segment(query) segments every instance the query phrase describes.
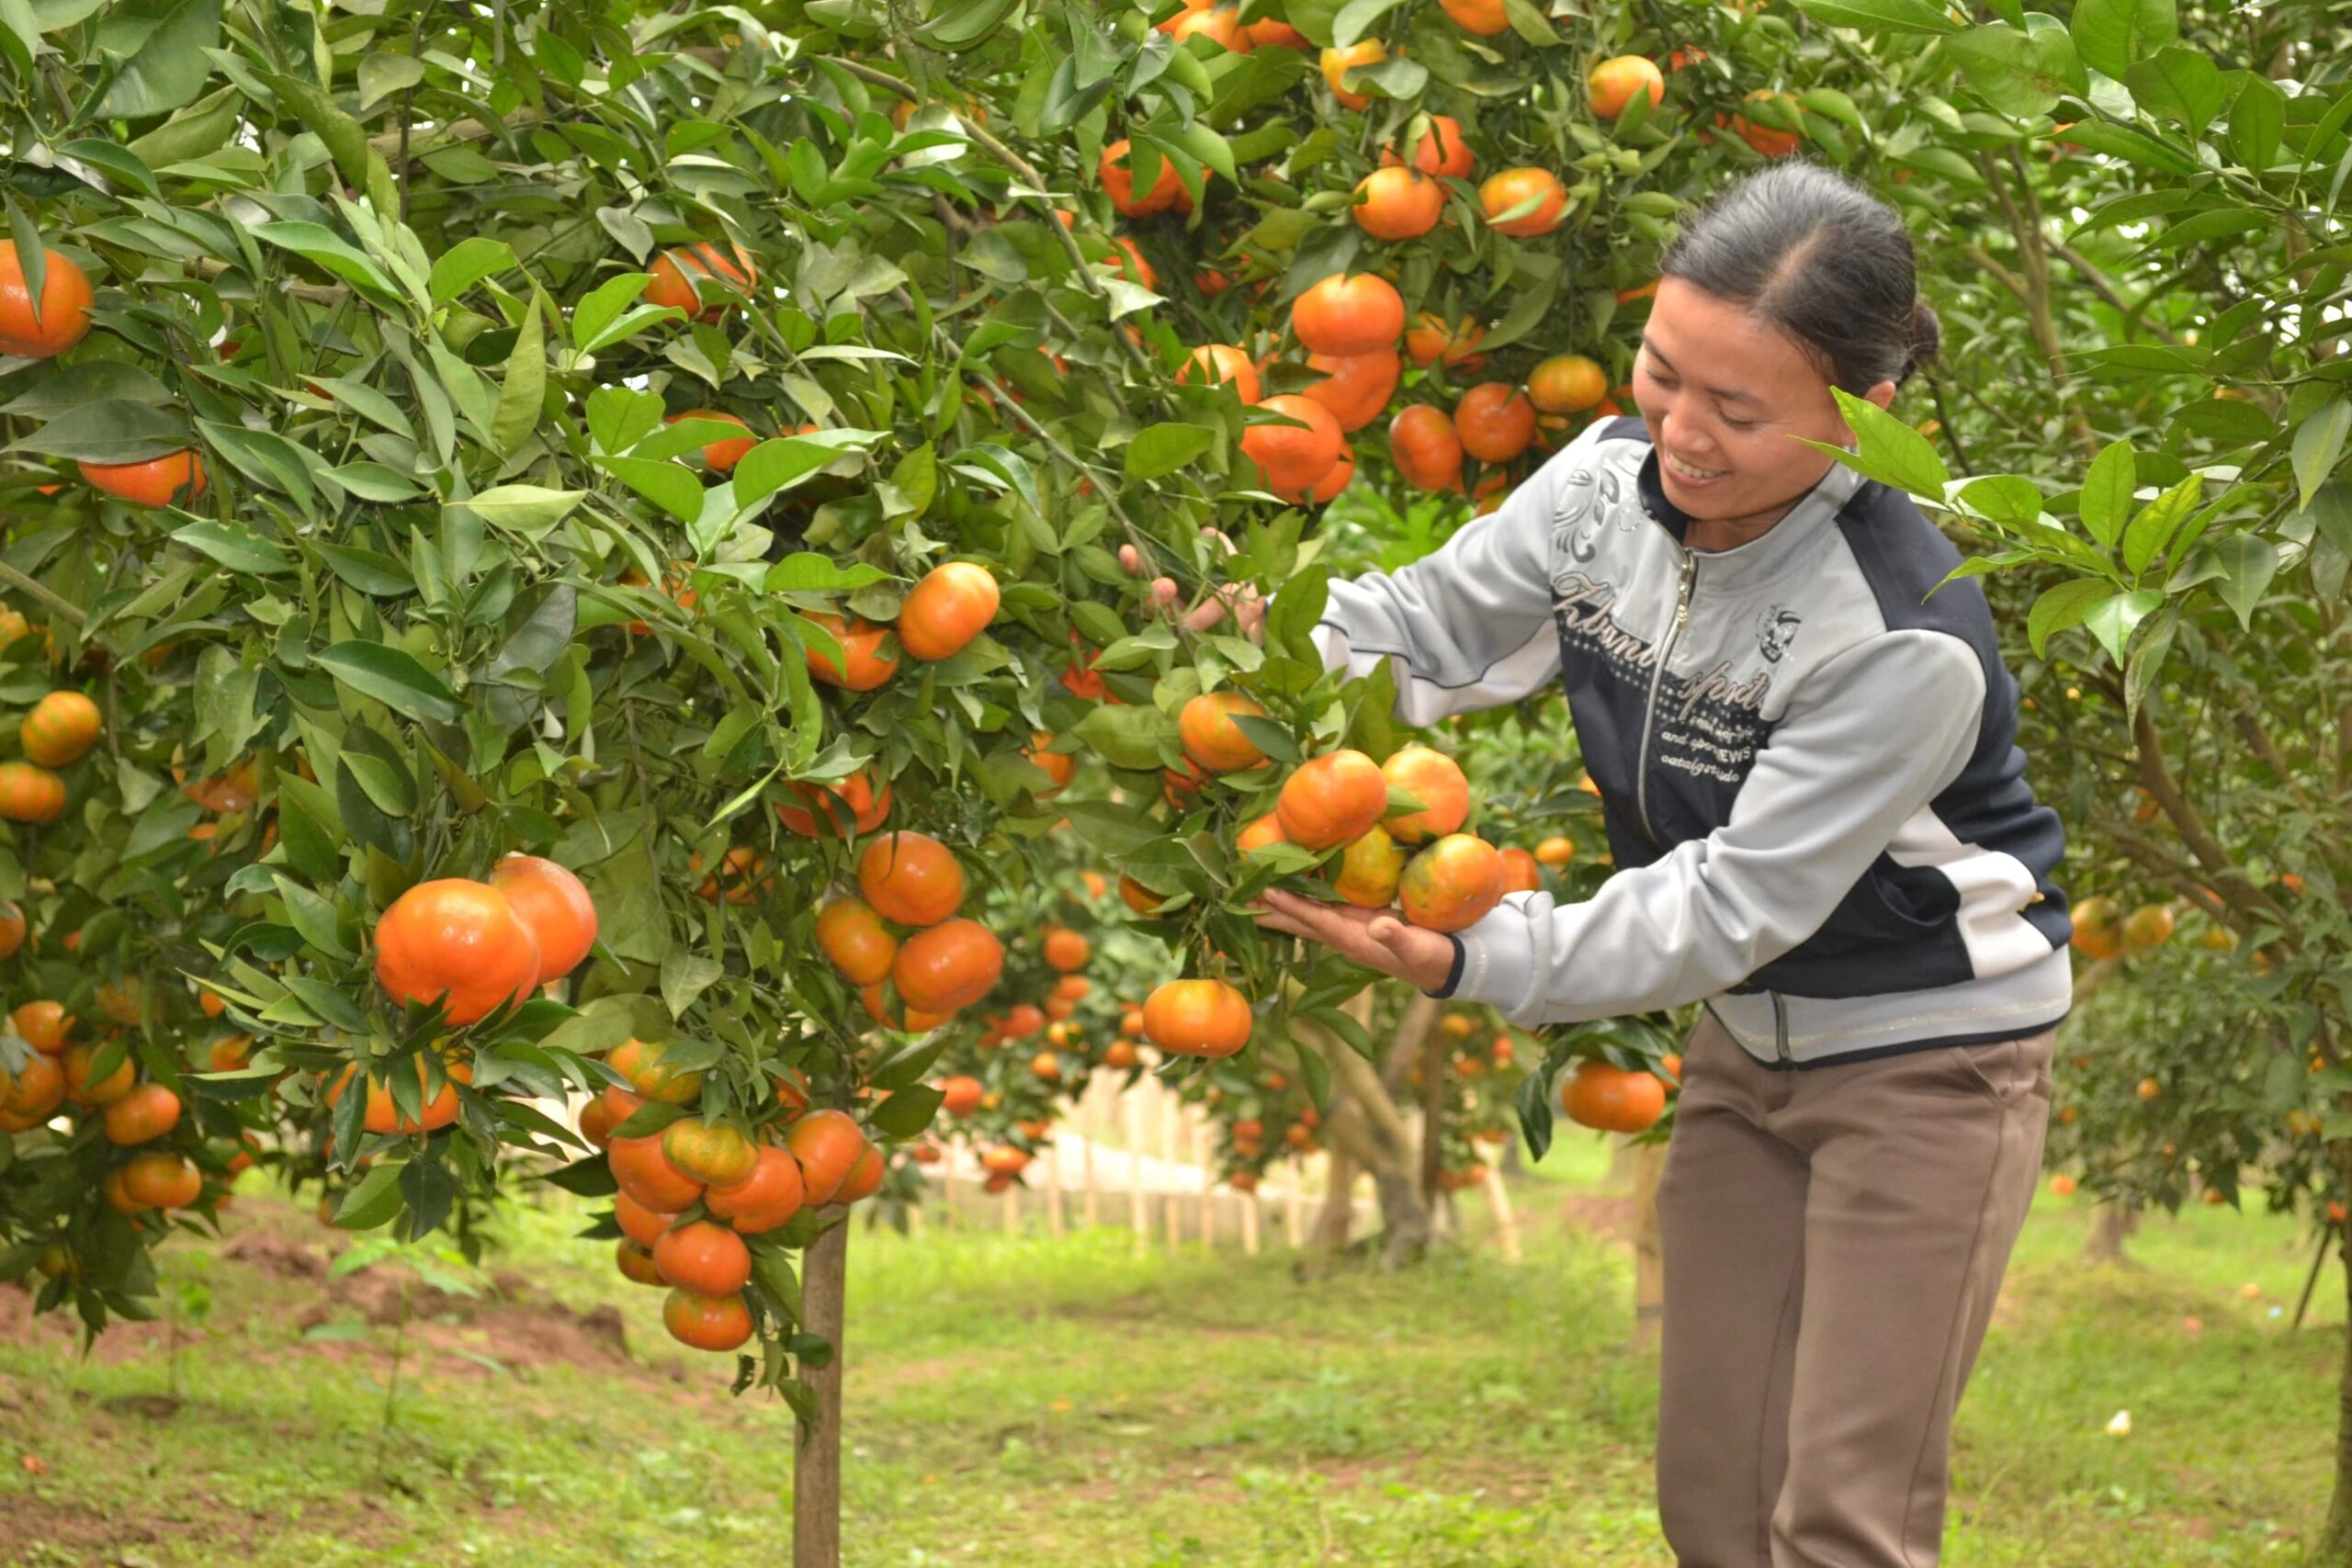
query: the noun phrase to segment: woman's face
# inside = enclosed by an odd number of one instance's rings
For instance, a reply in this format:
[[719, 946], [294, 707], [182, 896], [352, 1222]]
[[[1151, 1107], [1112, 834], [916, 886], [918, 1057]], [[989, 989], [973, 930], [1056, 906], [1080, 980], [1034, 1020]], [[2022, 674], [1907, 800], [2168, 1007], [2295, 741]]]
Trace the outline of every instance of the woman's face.
[[[1660, 283], [1637, 357], [1633, 393], [1658, 453], [1661, 479], [1668, 499], [1694, 518], [1727, 522], [1778, 512], [1818, 482], [1833, 459], [1802, 444], [1803, 438], [1848, 446], [1854, 439], [1830, 392], [1829, 383], [1797, 344], [1779, 329], [1683, 280], [1668, 277]], [[1890, 379], [1870, 389], [1867, 397], [1883, 409], [1896, 389]]]

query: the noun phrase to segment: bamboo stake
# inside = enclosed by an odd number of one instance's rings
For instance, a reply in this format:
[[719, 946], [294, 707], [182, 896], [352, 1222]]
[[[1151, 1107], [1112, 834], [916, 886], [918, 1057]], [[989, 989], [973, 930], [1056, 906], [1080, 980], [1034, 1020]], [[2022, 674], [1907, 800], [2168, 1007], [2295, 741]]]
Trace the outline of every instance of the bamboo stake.
[[1481, 1160], [1482, 1182], [1497, 1227], [1502, 1254], [1506, 1263], [1519, 1265], [1523, 1258], [1520, 1235], [1507, 1190], [1495, 1166]]
[[1046, 1163], [1046, 1204], [1048, 1235], [1053, 1240], [1059, 1240], [1064, 1236], [1065, 1222], [1060, 1141], [1056, 1137], [1048, 1145]]
[[1127, 1176], [1130, 1224], [1137, 1251], [1143, 1251], [1148, 1244], [1149, 1228], [1141, 1174], [1140, 1152], [1142, 1144], [1143, 1113], [1142, 1096], [1130, 1090], [1125, 1097], [1125, 1166]]
[[1200, 1213], [1200, 1238], [1205, 1250], [1214, 1250], [1216, 1239], [1216, 1200], [1212, 1133], [1204, 1121], [1193, 1128], [1193, 1154], [1202, 1174]]
[[1290, 1179], [1285, 1201], [1285, 1232], [1288, 1245], [1294, 1251], [1304, 1247], [1306, 1240], [1306, 1224], [1304, 1190], [1304, 1162], [1297, 1154], [1289, 1156]]

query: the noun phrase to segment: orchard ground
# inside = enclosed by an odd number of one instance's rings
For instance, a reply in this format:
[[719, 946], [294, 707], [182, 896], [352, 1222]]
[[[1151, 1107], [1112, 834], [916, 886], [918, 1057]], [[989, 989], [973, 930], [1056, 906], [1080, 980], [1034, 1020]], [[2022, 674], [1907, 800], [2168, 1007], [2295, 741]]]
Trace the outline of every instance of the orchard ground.
[[[844, 1561], [856, 1565], [1479, 1564], [1664, 1564], [1649, 1492], [1654, 1364], [1623, 1349], [1632, 1281], [1599, 1142], [1570, 1138], [1518, 1190], [1529, 1255], [1515, 1269], [1483, 1245], [1395, 1277], [1349, 1271], [1303, 1286], [1292, 1253], [1136, 1255], [1127, 1232], [1012, 1239], [984, 1224], [908, 1241], [860, 1227], [852, 1249]], [[166, 1296], [209, 1305], [181, 1335], [175, 1406], [169, 1325], [125, 1325], [81, 1360], [57, 1318], [28, 1325], [22, 1294], [0, 1293], [0, 1562], [317, 1565], [406, 1561], [520, 1565], [771, 1563], [790, 1487], [790, 1416], [779, 1403], [729, 1398], [708, 1359], [678, 1349], [660, 1330], [660, 1294], [619, 1280], [606, 1244], [571, 1240], [582, 1213], [514, 1210], [487, 1269], [503, 1291], [450, 1316], [425, 1296], [408, 1327], [395, 1427], [381, 1427], [393, 1338], [397, 1287], [373, 1270], [321, 1281], [334, 1235], [277, 1194], [243, 1192], [220, 1244], [175, 1238], [165, 1250]], [[2290, 1221], [2201, 1208], [2143, 1226], [2132, 1269], [2088, 1269], [2077, 1260], [2090, 1210], [2044, 1195], [2029, 1226], [1961, 1426], [1946, 1562], [1952, 1568], [2295, 1562], [2324, 1516], [2338, 1334], [2284, 1331], [2311, 1250]], [[2314, 1321], [2342, 1324], [2343, 1277], [2332, 1264], [2314, 1302]], [[2127, 1408], [2130, 1436], [2104, 1431]]]

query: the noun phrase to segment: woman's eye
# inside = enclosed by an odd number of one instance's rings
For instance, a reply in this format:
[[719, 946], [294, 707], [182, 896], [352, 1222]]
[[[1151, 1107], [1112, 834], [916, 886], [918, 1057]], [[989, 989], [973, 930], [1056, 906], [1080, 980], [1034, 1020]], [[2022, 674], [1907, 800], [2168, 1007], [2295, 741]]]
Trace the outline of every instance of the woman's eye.
[[1747, 430], [1754, 428], [1756, 422], [1737, 420], [1724, 418], [1723, 423], [1726, 427], [1736, 430]]

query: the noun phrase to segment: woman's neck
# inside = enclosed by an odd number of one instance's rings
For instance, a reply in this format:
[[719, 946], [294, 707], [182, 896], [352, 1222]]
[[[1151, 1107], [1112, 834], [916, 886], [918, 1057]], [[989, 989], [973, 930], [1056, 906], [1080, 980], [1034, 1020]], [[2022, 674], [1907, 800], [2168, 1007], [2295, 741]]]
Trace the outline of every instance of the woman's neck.
[[1728, 519], [1690, 519], [1683, 542], [1688, 549], [1710, 553], [1737, 548], [1761, 536], [1788, 514], [1796, 502], [1793, 499], [1762, 512]]

